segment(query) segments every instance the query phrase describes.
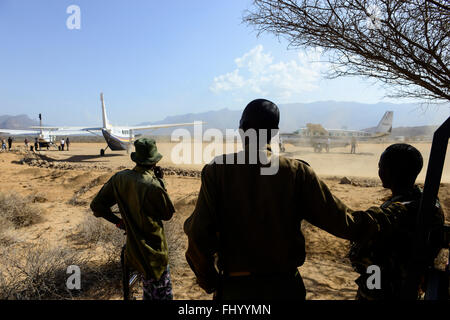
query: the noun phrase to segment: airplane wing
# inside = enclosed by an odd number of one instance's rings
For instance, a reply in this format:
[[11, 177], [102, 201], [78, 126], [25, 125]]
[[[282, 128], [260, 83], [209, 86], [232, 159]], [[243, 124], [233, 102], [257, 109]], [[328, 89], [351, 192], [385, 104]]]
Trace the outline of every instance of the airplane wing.
[[297, 137], [300, 135], [297, 133], [280, 133], [279, 135], [280, 137], [293, 138]]
[[13, 135], [11, 136], [20, 135], [35, 135], [40, 133], [39, 131], [35, 130], [22, 130], [4, 129], [0, 129], [0, 134], [7, 135]]
[[91, 132], [90, 131], [81, 129], [91, 129], [94, 131], [96, 131], [92, 129], [97, 129], [99, 128], [85, 128], [79, 129], [75, 128], [45, 127], [30, 127], [36, 129], [40, 130], [28, 130], [24, 129], [25, 130], [7, 129], [0, 129], [0, 135], [22, 136], [33, 135], [37, 135], [41, 134], [40, 129], [41, 129], [45, 132], [46, 131], [51, 132], [52, 135], [59, 135], [63, 136], [76, 135], [84, 135]]
[[58, 131], [53, 131], [52, 134], [56, 136], [73, 136], [86, 135], [92, 132], [90, 132], [83, 130], [56, 130]]
[[188, 123], [168, 124], [155, 125], [141, 126], [137, 126], [127, 127], [128, 129], [133, 130], [150, 130], [164, 128], [176, 127], [183, 126], [192, 126], [196, 124], [205, 124], [205, 122], [193, 122], [192, 123]]
[[44, 127], [34, 126], [30, 128], [36, 129], [40, 129], [50, 131], [62, 131], [66, 132], [71, 131], [75, 132], [76, 131], [100, 131], [103, 129], [100, 127]]

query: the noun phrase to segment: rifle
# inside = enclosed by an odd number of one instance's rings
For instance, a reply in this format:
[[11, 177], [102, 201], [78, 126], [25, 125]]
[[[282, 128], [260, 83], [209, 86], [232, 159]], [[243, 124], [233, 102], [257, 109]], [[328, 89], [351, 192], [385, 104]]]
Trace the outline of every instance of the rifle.
[[[120, 256], [122, 273], [122, 279], [123, 299], [126, 300], [130, 300], [130, 290], [138, 280], [138, 273], [136, 272], [131, 272], [131, 270], [127, 262], [125, 251], [126, 251], [126, 244], [122, 247]], [[115, 226], [121, 229], [124, 229], [123, 222], [122, 220], [122, 222]], [[112, 212], [115, 213], [119, 213], [120, 215], [120, 212]], [[125, 236], [126, 234], [126, 230], [124, 234]]]
[[127, 263], [125, 254], [126, 246], [125, 244], [122, 248], [121, 253], [121, 257], [122, 277], [123, 299], [126, 300], [130, 300], [130, 290], [137, 281], [138, 279], [138, 275], [136, 272], [132, 273], [131, 272], [129, 265]]
[[[413, 256], [409, 264], [406, 280], [402, 288], [401, 299], [417, 299], [417, 296], [412, 296], [417, 290], [420, 280], [420, 266], [422, 265], [426, 250], [432, 238], [437, 234], [439, 238], [439, 243], [441, 248], [450, 248], [450, 225], [445, 225], [439, 230], [433, 230], [429, 223], [429, 217], [435, 208], [446, 155], [447, 147], [450, 134], [450, 116], [434, 133], [423, 192], [419, 206], [416, 223], [416, 235], [413, 244]], [[427, 279], [427, 287], [425, 295], [425, 300], [440, 300], [449, 298], [450, 260], [450, 252], [445, 271], [439, 271], [433, 268], [428, 270]]]

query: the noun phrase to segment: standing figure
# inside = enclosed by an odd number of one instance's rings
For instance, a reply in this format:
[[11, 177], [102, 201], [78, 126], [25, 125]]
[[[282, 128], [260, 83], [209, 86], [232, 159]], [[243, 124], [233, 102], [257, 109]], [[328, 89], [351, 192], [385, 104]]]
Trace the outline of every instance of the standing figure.
[[[160, 168], [155, 165], [163, 156], [158, 152], [154, 139], [141, 138], [134, 142], [136, 152], [131, 152], [131, 158], [137, 165], [131, 170], [123, 170], [112, 176], [93, 200], [90, 206], [96, 217], [102, 217], [108, 221], [113, 223], [118, 227], [126, 230], [127, 236], [125, 254], [125, 260], [130, 267], [140, 273], [143, 277], [143, 300], [172, 300], [173, 296], [168, 261], [168, 246], [166, 240], [162, 221], [171, 219], [175, 210], [167, 192]], [[111, 208], [115, 203], [119, 207], [121, 218], [112, 213]]]
[[69, 151], [69, 147], [70, 143], [69, 137], [67, 137], [66, 140], [66, 147], [67, 151]]
[[[303, 219], [312, 224], [334, 235], [348, 240], [361, 241], [372, 235], [389, 232], [399, 216], [407, 210], [402, 204], [393, 203], [383, 208], [373, 207], [365, 211], [353, 211], [332, 194], [324, 182], [319, 179], [311, 167], [303, 161], [280, 156], [272, 152], [268, 145], [278, 130], [280, 115], [278, 107], [271, 101], [260, 99], [250, 102], [244, 110], [240, 122], [243, 151], [217, 157], [203, 168], [201, 176], [201, 187], [194, 211], [184, 224], [184, 230], [188, 237], [187, 261], [197, 278], [198, 284], [208, 293], [215, 293], [216, 300], [263, 300], [284, 299], [305, 300], [306, 290], [298, 269], [305, 261], [305, 239], [300, 227]], [[269, 167], [279, 169], [265, 175], [262, 170]]]
[[[406, 216], [400, 220], [398, 225], [390, 235], [382, 237], [372, 237], [364, 243], [353, 243], [349, 254], [350, 259], [355, 270], [361, 276], [355, 281], [358, 285], [357, 300], [397, 300], [406, 298], [417, 299], [425, 289], [427, 269], [432, 267], [435, 259], [440, 250], [439, 242], [430, 241], [421, 260], [421, 265], [414, 266], [419, 272], [424, 281], [410, 287], [406, 287], [407, 276], [409, 264], [412, 254], [415, 233], [416, 219], [420, 200], [422, 196], [422, 190], [414, 183], [423, 166], [423, 158], [419, 151], [411, 145], [405, 144], [392, 144], [382, 154], [379, 161], [379, 175], [384, 188], [391, 189], [392, 195], [380, 208], [387, 207], [394, 202], [409, 202], [410, 206]], [[368, 288], [367, 281], [370, 276], [366, 271], [371, 264], [379, 267], [381, 272], [381, 278], [380, 289]], [[444, 216], [438, 200], [437, 201], [433, 212], [429, 212], [430, 224], [436, 230], [440, 230], [444, 222]], [[433, 236], [429, 239], [440, 238]]]
[[351, 154], [355, 154], [356, 152], [356, 139], [357, 138], [353, 137], [351, 139]]
[[13, 140], [12, 137], [9, 137], [8, 140], [8, 150], [11, 151], [12, 145]]
[[60, 142], [61, 146], [61, 151], [64, 151], [64, 147], [65, 143], [64, 137], [63, 140], [62, 138]]

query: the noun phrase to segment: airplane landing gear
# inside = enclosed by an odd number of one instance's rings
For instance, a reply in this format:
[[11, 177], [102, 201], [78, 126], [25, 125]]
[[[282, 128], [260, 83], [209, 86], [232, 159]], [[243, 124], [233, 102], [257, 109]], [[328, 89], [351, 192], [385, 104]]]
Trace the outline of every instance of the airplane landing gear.
[[105, 149], [101, 149], [100, 151], [100, 155], [101, 157], [105, 156], [105, 152], [108, 148], [109, 147], [108, 145]]

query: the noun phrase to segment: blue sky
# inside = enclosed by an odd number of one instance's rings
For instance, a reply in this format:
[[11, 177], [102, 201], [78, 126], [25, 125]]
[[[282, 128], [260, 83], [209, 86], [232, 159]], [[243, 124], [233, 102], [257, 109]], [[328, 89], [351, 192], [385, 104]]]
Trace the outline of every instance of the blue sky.
[[[36, 119], [40, 111], [47, 122], [56, 125], [99, 125], [101, 120], [99, 93], [104, 91], [109, 117], [112, 123], [130, 125], [143, 122], [160, 120], [169, 115], [200, 112], [225, 108], [242, 109], [251, 99], [263, 97], [278, 103], [308, 102], [326, 100], [351, 101], [374, 103], [381, 101], [385, 93], [380, 86], [359, 78], [324, 80], [320, 73], [327, 70], [325, 64], [312, 62], [320, 60], [320, 52], [305, 52], [287, 49], [287, 43], [270, 35], [257, 36], [253, 29], [241, 23], [244, 10], [251, 7], [251, 0], [194, 0], [190, 1], [120, 0], [38, 0], [0, 0], [0, 114], [26, 114]], [[70, 15], [65, 10], [71, 5], [78, 5], [81, 11], [81, 30], [69, 30], [65, 22]], [[403, 102], [386, 99], [382, 101]]]

